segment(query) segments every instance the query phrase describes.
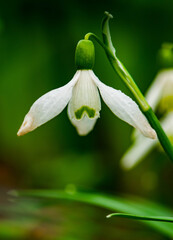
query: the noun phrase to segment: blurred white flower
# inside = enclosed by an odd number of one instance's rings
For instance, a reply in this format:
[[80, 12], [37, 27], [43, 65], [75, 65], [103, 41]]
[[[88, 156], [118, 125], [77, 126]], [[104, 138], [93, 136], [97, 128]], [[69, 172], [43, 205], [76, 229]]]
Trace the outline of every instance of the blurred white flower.
[[[173, 138], [173, 69], [167, 69], [159, 72], [149, 89], [146, 95], [146, 98], [149, 103], [153, 109], [154, 111], [158, 111], [159, 113], [163, 115], [161, 119], [160, 120], [162, 126], [169, 138]], [[127, 170], [132, 168], [136, 165], [149, 154], [150, 151], [159, 144], [158, 140], [151, 141], [150, 139], [146, 139], [141, 135], [134, 132], [133, 135], [134, 141], [132, 145], [127, 151], [124, 155], [121, 160], [121, 165], [124, 169], [128, 169]]]
[[149, 89], [146, 95], [146, 98], [149, 103], [154, 111], [158, 108], [159, 113], [160, 112], [173, 110], [173, 69], [166, 69], [168, 70], [163, 70], [158, 73], [155, 79]]
[[38, 99], [31, 107], [28, 113], [25, 117], [23, 122], [17, 134], [19, 136], [23, 135], [35, 129], [50, 120], [56, 116], [61, 113], [68, 103], [68, 114], [69, 118], [72, 123], [76, 128], [79, 135], [87, 135], [93, 128], [96, 122], [100, 115], [101, 106], [100, 99], [99, 90], [103, 99], [106, 104], [115, 115], [129, 124], [136, 128], [140, 130], [143, 135], [150, 138], [156, 138], [156, 134], [141, 111], [136, 103], [129, 97], [120, 91], [112, 88], [104, 84], [97, 78], [92, 70], [77, 70], [77, 71], [73, 78], [69, 83], [64, 86], [57, 89], [51, 91], [47, 93]]

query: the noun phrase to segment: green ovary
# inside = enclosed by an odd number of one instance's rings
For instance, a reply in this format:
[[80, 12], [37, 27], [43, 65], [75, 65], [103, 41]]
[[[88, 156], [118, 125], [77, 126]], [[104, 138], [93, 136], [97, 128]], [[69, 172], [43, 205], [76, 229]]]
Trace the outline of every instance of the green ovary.
[[75, 112], [75, 116], [77, 120], [78, 118], [78, 120], [82, 118], [83, 114], [86, 113], [87, 114], [89, 118], [94, 118], [95, 116], [95, 110], [91, 108], [90, 108], [87, 106], [83, 106]]

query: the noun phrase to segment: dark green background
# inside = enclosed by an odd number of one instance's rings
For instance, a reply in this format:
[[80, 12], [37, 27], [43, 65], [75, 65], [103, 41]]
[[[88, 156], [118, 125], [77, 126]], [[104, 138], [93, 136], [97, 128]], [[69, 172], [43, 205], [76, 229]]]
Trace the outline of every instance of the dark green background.
[[[75, 75], [74, 53], [77, 42], [88, 32], [93, 32], [101, 37], [101, 21], [105, 9], [113, 14], [114, 18], [110, 24], [112, 37], [118, 56], [136, 81], [143, 93], [149, 86], [160, 67], [157, 61], [157, 52], [163, 42], [173, 42], [173, 1], [150, 0], [74, 1], [19, 1], [1, 1], [0, 6], [0, 107], [1, 111], [0, 124], [0, 184], [2, 195], [8, 190], [12, 189], [43, 188], [55, 189], [64, 188], [68, 184], [75, 184], [78, 189], [115, 194], [127, 193], [141, 196], [172, 206], [172, 173], [173, 169], [172, 165], [163, 153], [156, 151], [149, 156], [138, 166], [129, 172], [124, 172], [119, 165], [121, 157], [130, 144], [130, 136], [132, 128], [114, 116], [102, 102], [101, 116], [92, 132], [86, 137], [78, 136], [75, 129], [71, 124], [67, 116], [66, 109], [57, 117], [28, 135], [18, 138], [16, 133], [25, 115], [34, 101], [48, 91], [66, 84]], [[65, 220], [60, 219], [58, 225], [59, 231], [53, 234], [53, 238], [49, 238], [49, 230], [45, 227], [42, 238], [38, 238], [35, 234], [31, 239], [81, 239], [131, 239], [126, 236], [132, 236], [132, 239], [143, 239], [165, 239], [155, 233], [134, 222], [112, 220], [111, 224], [102, 219], [108, 213], [97, 209], [71, 205], [71, 207], [61, 204], [57, 214], [72, 214]], [[95, 74], [106, 84], [123, 91], [127, 94], [129, 93], [111, 67], [103, 50], [94, 42], [96, 50], [96, 61], [94, 69]], [[104, 229], [105, 237], [100, 233], [99, 228]], [[127, 233], [122, 229], [126, 229]]]

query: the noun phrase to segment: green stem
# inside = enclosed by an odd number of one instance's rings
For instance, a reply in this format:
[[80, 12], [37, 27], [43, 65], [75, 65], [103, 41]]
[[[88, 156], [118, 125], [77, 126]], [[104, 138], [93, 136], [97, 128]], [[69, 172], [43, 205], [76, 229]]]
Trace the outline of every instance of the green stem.
[[103, 42], [112, 54], [114, 57], [110, 56], [108, 51], [106, 53], [108, 58], [113, 68], [119, 75], [129, 89], [132, 93], [140, 107], [142, 111], [145, 115], [151, 125], [155, 130], [157, 134], [159, 140], [163, 148], [171, 160], [173, 161], [173, 147], [163, 129], [159, 121], [144, 97], [140, 90], [131, 76], [123, 65], [116, 56], [115, 50], [112, 42], [111, 37], [109, 25], [109, 21], [112, 17], [112, 15], [107, 12], [105, 12], [105, 17], [103, 18], [102, 25], [102, 30]]
[[85, 40], [87, 40], [92, 37], [102, 46], [105, 51], [108, 58], [115, 72], [117, 72], [121, 78], [133, 94], [140, 107], [142, 110], [143, 111], [147, 111], [150, 107], [145, 98], [134, 81], [131, 76], [120, 61], [108, 46], [105, 45], [96, 35], [92, 33], [89, 33], [85, 35]]
[[151, 108], [150, 106], [150, 109], [148, 111], [144, 112], [144, 113], [150, 124], [155, 130], [157, 133], [158, 138], [162, 146], [169, 157], [171, 161], [172, 160], [173, 162], [173, 147], [167, 136], [164, 131], [158, 119]]
[[150, 107], [145, 98], [136, 84], [129, 73], [124, 66], [116, 56], [115, 55], [114, 59], [108, 56], [108, 58], [115, 72], [119, 73], [118, 74], [121, 78], [130, 91], [131, 91], [140, 107], [142, 111], [147, 111]]
[[159, 121], [146, 100], [144, 96], [138, 87], [133, 79], [119, 59], [116, 56], [116, 51], [112, 43], [109, 27], [109, 19], [113, 16], [106, 12], [105, 15], [106, 15], [104, 19], [103, 18], [102, 26], [103, 42], [94, 34], [93, 33], [89, 33], [85, 35], [85, 39], [87, 40], [91, 37], [93, 37], [103, 48], [115, 72], [117, 72], [125, 84], [129, 89], [135, 98], [139, 106], [151, 125], [155, 130], [157, 134], [159, 140], [163, 148], [169, 157], [172, 162], [173, 160], [173, 147], [163, 129], [161, 126]]

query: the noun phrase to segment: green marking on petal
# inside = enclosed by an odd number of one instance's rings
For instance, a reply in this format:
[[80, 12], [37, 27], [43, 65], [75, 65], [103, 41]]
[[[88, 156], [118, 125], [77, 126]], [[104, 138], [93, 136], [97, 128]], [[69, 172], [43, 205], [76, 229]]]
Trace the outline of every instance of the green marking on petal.
[[94, 118], [95, 117], [95, 113], [96, 111], [94, 109], [90, 108], [87, 106], [83, 106], [75, 112], [75, 115], [78, 120], [82, 118], [83, 114], [86, 113], [87, 114], [89, 118]]

